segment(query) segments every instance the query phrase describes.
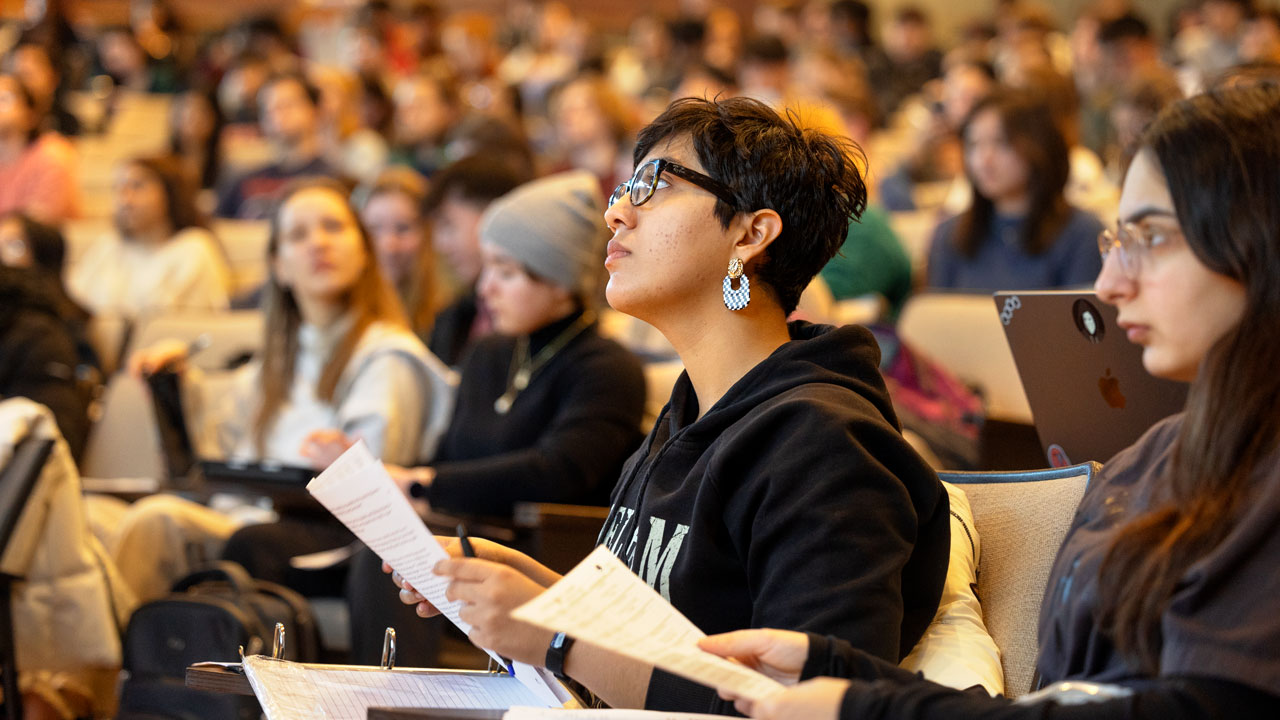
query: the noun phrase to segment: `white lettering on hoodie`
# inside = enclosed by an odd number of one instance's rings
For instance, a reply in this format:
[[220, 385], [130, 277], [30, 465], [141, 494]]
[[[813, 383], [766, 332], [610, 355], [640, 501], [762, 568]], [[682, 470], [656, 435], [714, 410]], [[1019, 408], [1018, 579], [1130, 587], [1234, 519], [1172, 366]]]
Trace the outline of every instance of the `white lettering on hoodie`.
[[651, 587], [657, 591], [670, 603], [670, 576], [690, 526], [680, 523], [674, 523], [674, 529], [669, 539], [665, 537], [667, 522], [664, 518], [648, 517], [650, 529], [638, 567], [634, 563], [639, 527], [635, 527], [624, 550], [623, 544], [627, 536], [625, 530], [635, 515], [635, 511], [629, 508], [619, 508], [614, 521], [605, 533], [604, 544], [617, 556], [624, 560]]

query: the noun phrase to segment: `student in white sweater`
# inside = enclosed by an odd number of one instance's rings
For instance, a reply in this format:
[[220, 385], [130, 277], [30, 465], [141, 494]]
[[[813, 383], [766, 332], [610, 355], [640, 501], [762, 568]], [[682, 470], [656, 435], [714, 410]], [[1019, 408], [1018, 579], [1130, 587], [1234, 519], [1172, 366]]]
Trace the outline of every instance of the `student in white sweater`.
[[147, 313], [174, 310], [220, 310], [228, 308], [229, 272], [215, 237], [206, 229], [194, 202], [194, 195], [176, 158], [136, 158], [121, 166], [114, 187], [114, 233], [106, 235], [87, 248], [82, 258], [71, 268], [66, 281], [71, 296], [95, 314], [111, 314], [133, 319]]
[[[191, 422], [206, 449], [212, 444], [228, 457], [309, 466], [315, 449], [338, 433], [362, 438], [374, 454], [392, 463], [407, 463], [432, 452], [449, 414], [454, 376], [408, 329], [397, 298], [381, 275], [368, 237], [339, 184], [312, 180], [285, 192], [273, 222], [268, 249], [270, 272], [264, 303], [266, 318], [262, 358], [240, 369], [227, 383], [215, 383], [184, 367], [185, 345], [170, 340], [138, 353], [130, 362], [131, 371], [144, 375], [165, 368], [181, 372]], [[164, 594], [169, 584], [201, 559], [215, 557], [240, 521], [173, 496], [157, 495], [134, 504], [116, 528], [111, 548], [134, 589], [143, 599]], [[268, 531], [274, 538], [287, 537], [294, 547], [280, 548], [281, 557], [344, 544], [340, 527], [287, 521]]]

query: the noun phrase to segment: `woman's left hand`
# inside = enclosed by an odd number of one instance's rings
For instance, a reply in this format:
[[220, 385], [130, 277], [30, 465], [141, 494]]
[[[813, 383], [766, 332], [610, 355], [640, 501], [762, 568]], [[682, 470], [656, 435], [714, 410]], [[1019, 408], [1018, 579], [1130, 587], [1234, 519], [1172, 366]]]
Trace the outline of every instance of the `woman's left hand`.
[[[843, 699], [850, 685], [848, 680], [820, 677], [790, 687], [754, 703], [742, 698], [735, 699], [736, 709], [746, 715], [763, 720], [838, 720]], [[721, 696], [730, 699], [725, 693], [721, 692]]]
[[761, 673], [786, 685], [795, 685], [799, 680], [808, 654], [809, 638], [805, 633], [772, 629], [748, 629], [705, 637], [698, 641], [699, 648], [710, 653], [735, 660]]
[[478, 646], [492, 650], [503, 656], [537, 666], [542, 666], [553, 633], [510, 618], [511, 611], [543, 592], [544, 587], [508, 565], [477, 558], [455, 558], [438, 563], [433, 572], [451, 580], [446, 593], [447, 599], [463, 601], [459, 616], [473, 627], [468, 637]]

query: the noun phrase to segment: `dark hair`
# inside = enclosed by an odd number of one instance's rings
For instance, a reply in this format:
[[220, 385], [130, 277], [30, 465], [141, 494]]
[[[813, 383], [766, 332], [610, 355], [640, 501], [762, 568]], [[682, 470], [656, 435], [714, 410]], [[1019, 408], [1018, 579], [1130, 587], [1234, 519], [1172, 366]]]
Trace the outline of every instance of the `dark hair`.
[[424, 203], [426, 213], [435, 213], [447, 198], [455, 196], [471, 204], [485, 206], [529, 180], [530, 176], [506, 158], [488, 153], [481, 153], [460, 159], [440, 169], [432, 178], [430, 191]]
[[[74, 326], [81, 327], [91, 318], [90, 313], [69, 297], [66, 291], [63, 279], [66, 243], [62, 234], [57, 228], [37, 221], [20, 211], [13, 211], [0, 216], [0, 223], [13, 218], [19, 223], [29, 252], [35, 264], [29, 270], [13, 269], [0, 265], [3, 271], [28, 277], [27, 288], [40, 290], [37, 294], [42, 298], [41, 307], [52, 310], [58, 316]], [[0, 301], [0, 308], [5, 307], [7, 303]]]
[[[318, 108], [321, 101], [321, 91], [303, 75], [296, 72], [275, 73], [265, 81], [258, 92], [258, 97], [263, 99], [274, 85], [284, 82], [292, 82], [302, 88], [307, 99], [313, 108]], [[265, 108], [265, 103], [259, 100], [259, 106], [260, 110]]]
[[871, 32], [872, 23], [870, 6], [859, 0], [837, 0], [830, 5], [829, 16], [833, 22], [852, 26], [855, 37], [855, 41], [861, 48], [872, 45]]
[[25, 312], [34, 311], [60, 318], [58, 303], [46, 278], [15, 268], [0, 264], [0, 333], [7, 333]]
[[392, 99], [381, 79], [369, 72], [362, 72], [357, 76], [357, 80], [360, 102], [364, 104], [372, 103], [376, 105], [378, 114], [377, 118], [368, 118], [376, 121], [369, 127], [385, 139], [390, 136], [393, 122], [394, 106]]
[[928, 16], [922, 8], [913, 5], [899, 8], [895, 14], [895, 21], [900, 24], [913, 24], [923, 26], [927, 26], [929, 22]]
[[843, 245], [850, 221], [859, 218], [866, 206], [866, 188], [857, 164], [865, 160], [860, 148], [852, 141], [802, 126], [793, 112], [784, 117], [762, 102], [742, 97], [717, 100], [686, 98], [677, 100], [640, 132], [633, 157], [636, 165], [661, 142], [688, 137], [706, 174], [732, 188], [738, 201], [736, 207], [717, 199], [714, 213], [726, 229], [738, 212], [772, 208], [782, 219], [782, 231], [766, 251], [764, 261], [756, 270], [762, 283], [771, 290], [785, 313], [795, 309], [803, 289]]
[[65, 135], [78, 135], [81, 129], [79, 119], [68, 109], [70, 85], [68, 78], [73, 74], [70, 67], [71, 63], [65, 54], [55, 56], [46, 44], [37, 40], [28, 32], [24, 34], [9, 52], [9, 56], [11, 63], [21, 50], [34, 50], [40, 53], [57, 79], [57, 83], [53, 89], [47, 108], [37, 108], [37, 112], [45, 112], [44, 125]]
[[706, 25], [703, 20], [693, 17], [681, 17], [670, 21], [667, 26], [667, 30], [674, 45], [689, 48], [700, 47], [704, 41], [706, 29]]
[[1040, 66], [1026, 69], [1022, 88], [1031, 93], [1038, 101], [1046, 106], [1062, 134], [1068, 148], [1075, 144], [1079, 134], [1078, 129], [1080, 106], [1080, 97], [1074, 79], [1049, 66]]
[[37, 269], [43, 274], [56, 278], [62, 278], [65, 262], [66, 243], [63, 235], [57, 227], [38, 222], [22, 212], [14, 211], [0, 217], [0, 222], [10, 219], [15, 219], [20, 223], [27, 247]]
[[[209, 108], [213, 120], [209, 138], [205, 142], [203, 162], [198, 177], [192, 179], [199, 182], [201, 188], [211, 188], [216, 185], [221, 171], [222, 157], [222, 147], [221, 140], [226, 121], [218, 102], [214, 89], [191, 89], [182, 94], [201, 98]], [[177, 115], [180, 111], [181, 103], [176, 100], [171, 106], [170, 120], [171, 132], [169, 145], [171, 154], [178, 155], [183, 153], [180, 135], [177, 131]]]
[[1127, 105], [1154, 117], [1167, 106], [1183, 98], [1183, 93], [1174, 76], [1168, 72], [1144, 73], [1121, 87], [1114, 100], [1112, 105]]
[[697, 61], [690, 64], [684, 68], [681, 81], [691, 75], [703, 75], [720, 85], [729, 88], [737, 88], [737, 79], [731, 70], [719, 67], [704, 61]]
[[789, 57], [787, 48], [782, 39], [775, 35], [755, 35], [746, 40], [743, 50], [743, 61], [752, 61], [758, 63], [774, 65], [786, 63]]
[[1103, 45], [1109, 45], [1125, 40], [1152, 40], [1153, 37], [1148, 23], [1140, 17], [1131, 13], [1127, 13], [1116, 18], [1105, 22], [1100, 26], [1097, 32], [1097, 41]]
[[28, 131], [28, 142], [33, 142], [41, 135], [39, 111], [37, 107], [35, 98], [29, 87], [16, 75], [11, 73], [0, 74], [0, 78], [7, 78], [11, 80], [19, 97], [27, 107], [30, 115], [31, 126]]
[[[1029, 92], [999, 89], [976, 103], [963, 124], [962, 135], [967, 140], [968, 130], [979, 115], [991, 110], [998, 115], [1006, 141], [1028, 166], [1028, 190], [1030, 194], [1030, 208], [1019, 239], [1022, 249], [1031, 254], [1040, 254], [1049, 248], [1068, 219], [1070, 210], [1063, 195], [1069, 174], [1069, 160], [1067, 144], [1048, 107]], [[983, 239], [991, 227], [995, 212], [993, 201], [980, 193], [967, 162], [965, 170], [973, 189], [971, 206], [959, 216], [954, 244], [966, 258], [975, 256]]]
[[1213, 2], [1217, 2], [1225, 4], [1236, 5], [1241, 11], [1245, 13], [1246, 17], [1250, 17], [1256, 8], [1254, 0], [1204, 0], [1204, 3]]
[[457, 161], [465, 157], [480, 154], [505, 160], [525, 180], [534, 177], [535, 161], [533, 151], [520, 124], [495, 115], [484, 113], [468, 113], [449, 132], [445, 155]]
[[1280, 241], [1280, 87], [1272, 83], [1212, 91], [1171, 105], [1150, 126], [1142, 144], [1162, 168], [1180, 225], [1192, 252], [1207, 269], [1243, 284], [1246, 306], [1239, 321], [1210, 348], [1191, 387], [1185, 417], [1151, 509], [1119, 527], [1100, 571], [1101, 619], [1119, 649], [1153, 675], [1160, 669], [1161, 618], [1189, 567], [1228, 538], [1255, 488], [1257, 471], [1280, 444], [1280, 378], [1280, 337], [1274, 324], [1280, 315]]
[[461, 102], [458, 80], [450, 72], [438, 70], [421, 71], [406, 77], [404, 81], [426, 84], [433, 88], [442, 102], [449, 107], [458, 107]]
[[193, 227], [206, 227], [205, 219], [195, 203], [195, 192], [177, 157], [171, 156], [135, 157], [126, 164], [144, 169], [160, 182], [165, 193], [167, 214], [174, 232]]
[[833, 19], [842, 20], [851, 20], [869, 25], [871, 18], [871, 10], [867, 4], [858, 0], [837, 0], [830, 5], [829, 13]]

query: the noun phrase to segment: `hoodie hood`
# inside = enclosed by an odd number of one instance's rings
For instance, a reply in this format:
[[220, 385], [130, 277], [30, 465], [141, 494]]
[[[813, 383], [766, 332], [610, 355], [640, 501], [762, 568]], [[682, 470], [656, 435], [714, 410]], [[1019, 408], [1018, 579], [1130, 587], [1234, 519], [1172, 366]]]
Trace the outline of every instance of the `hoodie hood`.
[[655, 425], [667, 424], [670, 437], [683, 430], [686, 439], [694, 441], [701, 436], [716, 436], [768, 399], [803, 385], [818, 383], [848, 389], [869, 401], [890, 425], [901, 428], [879, 369], [880, 352], [874, 337], [866, 328], [854, 325], [839, 327], [798, 321], [787, 324], [792, 340], [783, 345], [736, 382], [703, 417], [698, 418], [699, 405], [687, 373], [682, 373], [675, 386], [669, 403]]

